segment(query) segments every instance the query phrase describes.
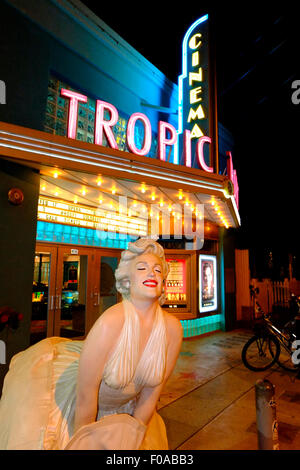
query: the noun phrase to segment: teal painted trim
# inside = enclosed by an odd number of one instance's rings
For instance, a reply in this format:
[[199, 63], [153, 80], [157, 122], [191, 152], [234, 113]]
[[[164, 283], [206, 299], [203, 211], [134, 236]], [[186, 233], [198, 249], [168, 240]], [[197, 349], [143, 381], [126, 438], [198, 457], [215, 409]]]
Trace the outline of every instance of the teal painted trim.
[[211, 316], [194, 319], [188, 320], [180, 320], [183, 328], [183, 337], [185, 338], [197, 336], [219, 330], [221, 329], [222, 321], [222, 314], [211, 315]]
[[79, 227], [53, 223], [41, 221], [37, 221], [37, 233], [36, 240], [53, 243], [59, 243], [72, 244], [86, 246], [109, 248], [127, 249], [129, 242], [135, 241], [138, 237], [133, 235], [120, 234], [116, 233], [102, 232], [96, 230], [83, 227]]
[[224, 256], [224, 235], [225, 229], [224, 227], [220, 227], [219, 232], [219, 303], [221, 315], [221, 328], [224, 332], [226, 329], [225, 305], [225, 279]]

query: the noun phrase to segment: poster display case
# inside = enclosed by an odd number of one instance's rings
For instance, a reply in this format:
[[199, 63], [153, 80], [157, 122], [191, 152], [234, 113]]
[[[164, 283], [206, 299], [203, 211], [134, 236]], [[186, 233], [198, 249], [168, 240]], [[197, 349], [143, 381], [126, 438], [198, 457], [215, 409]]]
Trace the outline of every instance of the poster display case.
[[178, 313], [180, 318], [191, 317], [195, 317], [195, 307], [191, 290], [196, 281], [196, 263], [195, 252], [188, 252], [185, 250], [166, 250], [165, 251], [165, 256], [169, 266], [169, 273], [165, 285], [166, 301], [163, 307], [169, 310], [173, 315]]
[[200, 313], [215, 311], [218, 307], [217, 288], [217, 257], [213, 255], [206, 255], [202, 254], [204, 255], [199, 255], [199, 309]]

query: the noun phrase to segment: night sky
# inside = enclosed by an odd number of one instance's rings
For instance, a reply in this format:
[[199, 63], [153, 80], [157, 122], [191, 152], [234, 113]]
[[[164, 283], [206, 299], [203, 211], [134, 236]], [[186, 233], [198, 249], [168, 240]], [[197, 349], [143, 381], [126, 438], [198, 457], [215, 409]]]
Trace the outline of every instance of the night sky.
[[189, 3], [174, 10], [171, 2], [149, 2], [136, 8], [130, 1], [121, 8], [113, 6], [94, 6], [94, 2], [82, 1], [125, 40], [166, 75], [174, 83], [181, 72], [181, 45], [185, 32], [194, 21], [204, 14], [209, 13], [214, 22], [217, 57], [218, 119], [233, 134], [235, 145], [232, 153], [234, 166], [237, 170], [240, 189], [240, 213], [242, 221], [239, 238], [241, 247], [252, 247], [298, 253], [299, 186], [300, 106], [292, 103], [292, 83], [300, 78], [300, 42], [298, 21], [300, 17], [294, 3], [285, 7], [270, 3], [261, 8], [262, 3], [240, 3], [239, 7], [228, 2], [222, 7], [213, 2], [197, 2], [198, 7]]

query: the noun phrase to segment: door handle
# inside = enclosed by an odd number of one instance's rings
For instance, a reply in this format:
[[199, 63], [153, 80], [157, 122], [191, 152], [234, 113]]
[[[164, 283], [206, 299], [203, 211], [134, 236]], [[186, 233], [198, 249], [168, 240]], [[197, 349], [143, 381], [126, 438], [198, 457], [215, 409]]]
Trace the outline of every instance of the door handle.
[[55, 308], [57, 309], [61, 309], [61, 295], [56, 295], [55, 298], [56, 298], [55, 303]]
[[99, 292], [95, 291], [97, 292], [94, 292], [93, 296], [96, 297], [96, 301], [94, 302], [94, 306], [98, 306], [100, 302], [100, 296]]

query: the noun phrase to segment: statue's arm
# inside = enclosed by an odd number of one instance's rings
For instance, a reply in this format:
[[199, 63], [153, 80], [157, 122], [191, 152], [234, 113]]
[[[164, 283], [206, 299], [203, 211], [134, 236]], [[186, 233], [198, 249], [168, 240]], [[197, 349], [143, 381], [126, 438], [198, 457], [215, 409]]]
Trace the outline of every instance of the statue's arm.
[[107, 310], [95, 323], [86, 338], [80, 358], [78, 374], [76, 400], [75, 416], [74, 433], [83, 426], [96, 421], [98, 408], [98, 395], [104, 369], [108, 357], [114, 346], [120, 330], [120, 315], [116, 314], [111, 315]]

